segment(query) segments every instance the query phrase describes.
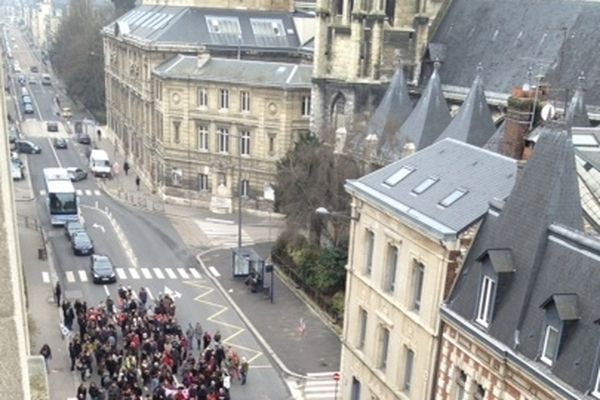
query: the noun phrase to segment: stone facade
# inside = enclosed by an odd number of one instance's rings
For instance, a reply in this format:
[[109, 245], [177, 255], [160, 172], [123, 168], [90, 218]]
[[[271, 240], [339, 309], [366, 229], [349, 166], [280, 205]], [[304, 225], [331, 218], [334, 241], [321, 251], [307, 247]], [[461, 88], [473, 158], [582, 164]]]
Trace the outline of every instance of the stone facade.
[[411, 83], [416, 84], [421, 70], [421, 60], [427, 44], [428, 36], [449, 2], [444, 0], [434, 1], [396, 0], [380, 1], [318, 0], [316, 10], [317, 23], [314, 50], [313, 96], [314, 112], [311, 130], [329, 142], [334, 142], [335, 131], [344, 127], [350, 136], [364, 128], [363, 122], [377, 105], [394, 71], [394, 60], [398, 53]]

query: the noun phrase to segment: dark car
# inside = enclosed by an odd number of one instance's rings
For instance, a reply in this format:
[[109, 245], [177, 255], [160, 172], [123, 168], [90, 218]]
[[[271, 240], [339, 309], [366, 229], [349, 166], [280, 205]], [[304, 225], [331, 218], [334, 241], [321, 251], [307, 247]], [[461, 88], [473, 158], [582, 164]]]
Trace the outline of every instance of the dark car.
[[18, 83], [22, 86], [25, 86], [26, 84], [26, 79], [24, 75], [19, 75], [17, 79]]
[[70, 221], [65, 224], [65, 234], [69, 240], [71, 240], [75, 233], [81, 232], [85, 232], [85, 229], [81, 223], [82, 222], [76, 221]]
[[51, 121], [47, 122], [47, 131], [50, 132], [58, 132], [59, 130], [58, 123], [54, 121]]
[[15, 127], [11, 127], [9, 133], [9, 142], [12, 144], [16, 142], [20, 137], [20, 135], [18, 129]]
[[17, 140], [16, 143], [16, 148], [19, 153], [30, 154], [37, 154], [41, 153], [41, 147], [34, 143], [30, 141], [24, 140]]
[[87, 178], [87, 172], [80, 168], [74, 167], [69, 167], [68, 169], [67, 167], [67, 172], [72, 182], [76, 182], [84, 180]]
[[31, 65], [30, 70], [33, 73], [37, 73], [39, 72], [39, 68], [36, 66], [32, 66]]
[[90, 255], [94, 253], [94, 247], [92, 242], [88, 235], [85, 231], [75, 232], [73, 236], [71, 243], [73, 251], [75, 255]]
[[54, 148], [59, 149], [67, 149], [68, 145], [66, 140], [63, 138], [53, 138], [53, 140], [52, 140]]
[[103, 283], [116, 282], [116, 277], [114, 268], [112, 262], [108, 256], [95, 254], [91, 256], [90, 261], [90, 270], [92, 277], [94, 283]]
[[89, 145], [91, 144], [91, 140], [90, 136], [83, 132], [77, 134], [77, 139], [78, 143], [82, 144]]

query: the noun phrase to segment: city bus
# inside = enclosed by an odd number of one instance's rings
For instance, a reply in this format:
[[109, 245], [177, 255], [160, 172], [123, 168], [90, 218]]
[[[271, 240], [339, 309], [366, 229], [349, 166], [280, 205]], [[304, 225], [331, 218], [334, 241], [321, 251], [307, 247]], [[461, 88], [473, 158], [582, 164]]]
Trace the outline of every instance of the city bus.
[[64, 225], [70, 221], [79, 221], [79, 201], [75, 189], [65, 168], [46, 168], [43, 169], [46, 193], [46, 200], [52, 226], [59, 226]]

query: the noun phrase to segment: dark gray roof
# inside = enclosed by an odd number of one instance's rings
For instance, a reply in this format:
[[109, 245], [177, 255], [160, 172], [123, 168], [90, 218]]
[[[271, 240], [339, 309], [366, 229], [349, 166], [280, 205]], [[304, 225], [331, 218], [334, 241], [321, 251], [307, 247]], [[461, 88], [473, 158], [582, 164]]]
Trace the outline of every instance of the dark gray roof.
[[584, 79], [581, 75], [579, 79], [579, 84], [568, 106], [565, 117], [566, 121], [569, 126], [578, 127], [587, 127], [591, 126], [589, 118], [585, 101], [585, 97], [583, 83]]
[[408, 117], [412, 109], [412, 102], [409, 95], [404, 75], [402, 68], [398, 68], [393, 76], [391, 81], [381, 101], [372, 116], [367, 125], [366, 131], [358, 133], [348, 142], [347, 149], [351, 152], [357, 154], [363, 154], [368, 136], [375, 136], [377, 139], [377, 157], [387, 161], [394, 160], [400, 157], [402, 153], [402, 145], [396, 136], [400, 127]]
[[179, 6], [141, 5], [132, 10], [104, 28], [104, 33], [111, 34], [115, 31], [115, 24], [119, 25], [120, 34], [127, 36], [139, 41], [156, 44], [195, 45], [204, 45], [209, 47], [226, 48], [256, 48], [276, 50], [296, 50], [300, 47], [300, 43], [293, 19], [293, 13], [244, 10], [188, 7]]
[[270, 62], [207, 57], [202, 60], [195, 56], [177, 55], [154, 69], [153, 73], [158, 76], [169, 79], [186, 79], [202, 81], [231, 83], [262, 87], [277, 87], [289, 89], [298, 88], [310, 89], [311, 85], [312, 66], [289, 63]]
[[[547, 127], [540, 137], [532, 156], [502, 210], [490, 210], [486, 216], [465, 262], [447, 306], [449, 310], [462, 318], [482, 340], [503, 347], [503, 351], [514, 349], [528, 360], [533, 372], [543, 374], [550, 371], [537, 362], [544, 324], [545, 312], [541, 307], [551, 296], [559, 294], [577, 294], [577, 305], [573, 307], [573, 298], [559, 297], [556, 306], [563, 318], [570, 319], [576, 314], [581, 314], [581, 319], [570, 327], [561, 345], [558, 359], [551, 369], [551, 373], [573, 387], [582, 392], [588, 389], [600, 331], [593, 323], [600, 315], [600, 298], [597, 293], [600, 282], [600, 241], [581, 234], [582, 218], [572, 143], [565, 127]], [[486, 330], [474, 322], [483, 265], [478, 260], [487, 249], [510, 248], [515, 268], [514, 273], [500, 278], [491, 322]], [[574, 398], [579, 396], [564, 396]]]
[[541, 306], [542, 308], [546, 308], [553, 303], [557, 310], [559, 319], [563, 321], [567, 321], [576, 320], [580, 318], [580, 312], [577, 299], [578, 298], [577, 294], [572, 293], [570, 294], [554, 294], [547, 299]]
[[478, 74], [473, 82], [469, 93], [457, 114], [446, 128], [441, 134], [437, 140], [441, 140], [445, 138], [453, 138], [477, 146], [484, 146], [496, 130], [492, 118], [486, 99], [481, 75]]
[[[347, 181], [346, 188], [351, 193], [357, 193], [368, 198], [380, 206], [389, 210], [408, 223], [415, 225], [429, 234], [440, 239], [453, 238], [480, 218], [487, 210], [488, 202], [494, 198], [504, 199], [510, 192], [515, 181], [516, 161], [512, 159], [451, 139], [447, 139], [436, 143], [412, 155], [356, 180]], [[446, 207], [440, 204], [454, 192], [465, 194], [452, 204]], [[401, 178], [400, 173], [413, 171], [394, 185], [393, 181]], [[419, 189], [424, 189], [426, 180], [433, 184], [418, 194]]]
[[483, 147], [484, 148], [497, 153], [501, 153], [502, 149], [502, 140], [504, 136], [506, 125], [506, 120], [503, 120], [495, 132], [486, 143]]
[[[534, 74], [543, 73], [553, 88], [566, 88], [572, 91], [576, 86], [578, 74], [583, 70], [593, 84], [589, 87], [587, 101], [593, 105], [600, 105], [600, 33], [597, 28], [600, 17], [600, 3], [578, 0], [506, 0], [502, 1], [484, 0], [453, 0], [448, 10], [432, 39], [432, 44], [445, 46], [445, 59], [441, 77], [444, 84], [467, 88], [475, 75], [471, 69], [479, 62], [483, 63], [486, 86], [487, 90], [500, 93], [510, 93], [511, 87], [524, 84], [529, 66], [533, 67]], [[553, 92], [557, 99], [564, 100], [564, 92]]]
[[512, 256], [512, 251], [509, 249], [488, 249], [476, 260], [481, 261], [488, 256], [496, 273], [505, 273], [514, 272], [515, 268], [514, 263]]
[[416, 151], [432, 144], [449, 124], [451, 119], [448, 107], [442, 91], [437, 62], [433, 73], [422, 95], [414, 109], [401, 127], [397, 135], [399, 142], [403, 143], [410, 142], [415, 144]]

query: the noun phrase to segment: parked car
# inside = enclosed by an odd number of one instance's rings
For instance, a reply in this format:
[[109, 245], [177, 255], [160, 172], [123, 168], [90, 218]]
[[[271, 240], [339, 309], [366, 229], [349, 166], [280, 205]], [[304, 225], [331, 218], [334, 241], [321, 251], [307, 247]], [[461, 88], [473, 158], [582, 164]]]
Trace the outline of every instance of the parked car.
[[67, 167], [67, 172], [71, 180], [71, 181], [76, 182], [87, 179], [87, 172], [80, 168], [76, 167]]
[[62, 138], [53, 138], [52, 140], [53, 146], [54, 148], [59, 149], [67, 149], [68, 146], [67, 141], [66, 139]]
[[77, 221], [70, 221], [65, 224], [65, 234], [70, 241], [71, 241], [74, 234], [78, 232], [85, 232], [85, 229], [81, 222]]
[[32, 97], [27, 94], [23, 94], [22, 96], [22, 100], [23, 104], [32, 104]]
[[94, 247], [92, 241], [88, 235], [85, 231], [82, 231], [74, 233], [71, 243], [73, 251], [75, 255], [90, 255], [94, 253]]
[[82, 144], [89, 145], [91, 144], [91, 140], [90, 136], [83, 132], [77, 134], [77, 139], [78, 143]]
[[42, 85], [51, 85], [51, 78], [49, 74], [44, 74], [42, 77]]
[[30, 141], [26, 140], [17, 140], [16, 143], [16, 148], [19, 153], [30, 154], [38, 154], [42, 151], [41, 147], [34, 143]]
[[92, 277], [94, 283], [101, 283], [116, 282], [116, 277], [114, 267], [109, 257], [104, 255], [95, 254], [90, 257], [90, 270]]
[[56, 121], [48, 121], [46, 125], [47, 125], [47, 131], [50, 132], [58, 132], [59, 129], [58, 124]]
[[30, 70], [33, 73], [37, 73], [39, 72], [39, 68], [36, 66], [32, 66], [31, 65]]
[[34, 114], [34, 109], [32, 104], [31, 103], [27, 103], [25, 104], [24, 105], [24, 114]]
[[68, 107], [63, 107], [62, 110], [62, 114], [65, 119], [71, 118], [72, 117], [72, 113], [70, 108]]
[[30, 77], [29, 82], [30, 85], [37, 85], [38, 81], [34, 78], [36, 77], [31, 76], [33, 77]]
[[24, 177], [23, 171], [20, 164], [14, 160], [11, 160], [11, 175], [13, 180], [22, 180]]

